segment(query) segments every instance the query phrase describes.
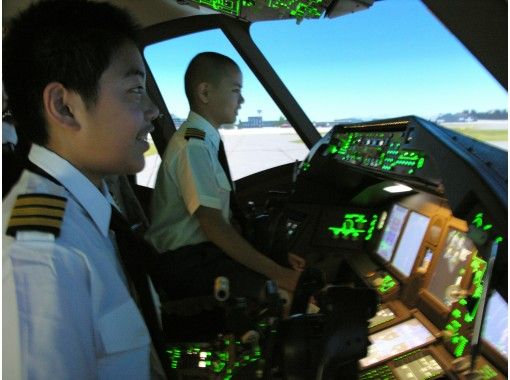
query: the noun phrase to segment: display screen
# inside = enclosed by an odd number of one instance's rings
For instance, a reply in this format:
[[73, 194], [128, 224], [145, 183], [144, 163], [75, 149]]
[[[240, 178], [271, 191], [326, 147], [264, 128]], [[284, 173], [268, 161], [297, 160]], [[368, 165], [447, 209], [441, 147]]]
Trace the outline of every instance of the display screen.
[[421, 380], [425, 380], [438, 377], [437, 376], [445, 374], [438, 362], [429, 354], [395, 367], [395, 374], [398, 379]]
[[473, 252], [476, 248], [471, 239], [463, 232], [457, 230], [451, 229], [448, 234], [446, 241], [439, 260], [435, 268], [427, 288], [432, 294], [446, 306], [450, 307], [453, 302], [458, 299], [458, 293], [461, 289], [460, 285], [463, 276], [464, 270], [470, 259]]
[[378, 221], [379, 215], [373, 212], [360, 209], [354, 209], [344, 210], [332, 208], [323, 210], [317, 228], [313, 241], [316, 245], [339, 248], [358, 248], [362, 247], [364, 242], [369, 241], [372, 237]]
[[428, 226], [430, 218], [415, 212], [411, 212], [401, 237], [395, 254], [391, 263], [393, 267], [406, 276], [410, 275]]
[[483, 323], [482, 338], [487, 342], [503, 356], [508, 359], [508, 304], [498, 292], [493, 292], [487, 304]]
[[408, 212], [408, 209], [395, 203], [393, 207], [387, 222], [382, 236], [378, 247], [375, 253], [386, 262], [390, 261], [399, 236], [406, 217]]
[[370, 345], [368, 348], [368, 355], [359, 361], [361, 369], [386, 360], [392, 357], [397, 356], [432, 342], [436, 339], [431, 332], [417, 319], [414, 318], [407, 321], [373, 334], [369, 336]]
[[369, 326], [367, 327], [371, 328], [381, 324], [392, 320], [396, 318], [396, 316], [391, 309], [386, 307], [378, 310], [375, 316], [370, 319], [369, 320]]

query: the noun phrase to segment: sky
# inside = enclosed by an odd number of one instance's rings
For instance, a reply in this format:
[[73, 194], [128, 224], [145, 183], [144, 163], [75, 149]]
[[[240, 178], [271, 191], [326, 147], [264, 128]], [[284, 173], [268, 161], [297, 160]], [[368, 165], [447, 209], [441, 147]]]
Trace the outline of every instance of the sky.
[[[367, 10], [333, 19], [305, 20], [298, 24], [293, 20], [255, 22], [251, 27], [251, 36], [312, 121], [331, 121], [348, 118], [368, 119], [394, 117], [412, 114], [427, 118], [436, 118], [439, 114], [460, 112], [467, 109], [481, 112], [496, 109], [507, 109], [508, 93], [450, 33], [419, 0], [386, 0], [376, 2]], [[188, 106], [184, 93], [183, 77], [186, 66], [194, 55], [202, 51], [216, 51], [230, 56], [239, 64], [243, 75], [243, 93], [245, 100], [238, 118], [245, 122], [249, 116], [261, 116], [266, 120], [279, 119], [283, 114], [273, 102], [235, 50], [219, 31], [209, 31], [200, 34], [182, 37], [148, 47], [145, 52], [148, 63], [160, 86], [161, 91], [171, 113], [183, 118], [187, 116]]]

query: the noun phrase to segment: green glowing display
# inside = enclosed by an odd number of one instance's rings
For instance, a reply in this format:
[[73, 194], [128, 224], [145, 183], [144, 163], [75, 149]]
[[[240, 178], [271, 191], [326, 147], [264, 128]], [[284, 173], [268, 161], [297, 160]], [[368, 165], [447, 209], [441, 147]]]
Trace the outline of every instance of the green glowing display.
[[201, 5], [206, 6], [221, 13], [233, 16], [239, 16], [241, 8], [241, 1], [237, 0], [193, 0], [197, 3]]
[[[484, 231], [492, 230], [493, 226], [491, 223], [485, 223], [484, 218], [484, 213], [480, 212], [476, 214], [471, 223], [474, 226]], [[498, 243], [502, 241], [503, 240], [501, 236], [496, 237], [496, 243]]]
[[462, 316], [462, 312], [458, 309], [454, 309], [451, 314], [453, 317], [458, 319], [459, 318]]
[[455, 345], [454, 356], [458, 357], [462, 356], [466, 347], [469, 342], [469, 341], [466, 337], [461, 335], [452, 339], [452, 343], [456, 344]]
[[[171, 368], [176, 369], [181, 368], [181, 360], [184, 352], [188, 358], [184, 360], [186, 367], [192, 362], [197, 362], [197, 367], [205, 371], [209, 371], [219, 378], [225, 379], [230, 378], [234, 375], [233, 368], [244, 367], [250, 363], [255, 362], [261, 359], [261, 351], [259, 347], [253, 347], [249, 352], [242, 348], [241, 342], [237, 341], [235, 343], [230, 339], [225, 339], [220, 343], [227, 343], [222, 347], [217, 347], [213, 350], [205, 350], [202, 343], [188, 343], [183, 346], [175, 346], [171, 347], [166, 351], [169, 357], [171, 364]], [[242, 355], [235, 354], [231, 356], [228, 352], [232, 350], [237, 353], [242, 353]]]
[[[475, 319], [479, 306], [480, 298], [483, 292], [483, 281], [487, 265], [484, 260], [474, 255], [470, 264], [473, 276], [472, 281], [473, 292], [471, 297], [476, 303], [470, 312], [467, 307], [468, 303], [467, 298], [462, 298], [457, 302], [458, 306], [453, 308], [450, 314], [451, 321], [446, 325], [445, 329], [451, 333], [451, 337], [450, 341], [454, 349], [454, 355], [458, 357], [462, 356], [469, 341], [463, 332], [470, 330]], [[477, 223], [480, 221], [477, 218]]]
[[372, 239], [373, 233], [378, 221], [379, 217], [377, 214], [373, 214], [375, 215], [372, 215], [372, 219], [370, 223], [369, 228], [365, 237], [365, 240], [368, 241]]
[[396, 282], [391, 275], [387, 274], [382, 280], [383, 280], [382, 284], [378, 287], [379, 292], [384, 293], [388, 292], [390, 290], [394, 287], [396, 286]]
[[328, 229], [332, 234], [333, 239], [343, 238], [347, 240], [357, 240], [362, 238], [367, 241], [371, 239], [379, 218], [379, 214], [374, 214], [372, 215], [369, 223], [366, 215], [361, 213], [347, 213], [342, 217], [340, 217], [340, 226], [329, 226]]
[[479, 213], [477, 214], [476, 214], [472, 222], [473, 225], [479, 228], [483, 226], [483, 213]]
[[407, 149], [401, 149], [401, 144], [398, 142], [389, 142], [393, 135], [379, 132], [366, 133], [354, 132], [336, 133], [327, 148], [326, 153], [337, 157], [343, 161], [358, 165], [374, 168], [378, 168], [385, 171], [396, 171], [400, 173], [412, 175], [425, 166], [426, 161], [424, 153], [420, 151]]
[[254, 0], [191, 0], [200, 5], [207, 7], [224, 14], [236, 17], [246, 17], [244, 10], [258, 11], [264, 9], [269, 9], [276, 10], [281, 16], [285, 13], [290, 17], [300, 20], [307, 18], [319, 18], [327, 6], [323, 0], [265, 0], [258, 2]]
[[283, 9], [288, 10], [290, 15], [299, 19], [308, 18], [319, 18], [322, 12], [317, 9], [322, 7], [322, 0], [311, 0], [307, 2], [300, 1], [296, 0], [267, 0], [267, 7], [272, 8]]
[[328, 148], [328, 153], [330, 154], [334, 154], [338, 152], [338, 150], [337, 146], [333, 145], [329, 145]]

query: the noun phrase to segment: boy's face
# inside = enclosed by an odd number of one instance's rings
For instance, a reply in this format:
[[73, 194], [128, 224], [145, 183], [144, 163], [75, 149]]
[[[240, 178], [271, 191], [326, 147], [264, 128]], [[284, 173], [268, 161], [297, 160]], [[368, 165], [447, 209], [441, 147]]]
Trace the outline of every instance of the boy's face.
[[229, 68], [216, 85], [211, 85], [210, 102], [211, 117], [215, 120], [212, 120], [218, 127], [223, 124], [230, 124], [235, 122], [238, 111], [244, 101], [244, 99], [241, 94], [242, 82], [242, 74], [237, 68]]
[[79, 145], [81, 152], [78, 167], [87, 177], [97, 184], [105, 175], [116, 174], [133, 174], [143, 169], [145, 162], [143, 153], [149, 149], [147, 135], [153, 128], [151, 121], [157, 117], [159, 111], [149, 98], [146, 92], [144, 63], [136, 46], [132, 43], [126, 43], [113, 55], [110, 66], [103, 72], [98, 85], [98, 98], [96, 104], [87, 109], [85, 105], [79, 108], [80, 113], [77, 118], [82, 128], [81, 140]]

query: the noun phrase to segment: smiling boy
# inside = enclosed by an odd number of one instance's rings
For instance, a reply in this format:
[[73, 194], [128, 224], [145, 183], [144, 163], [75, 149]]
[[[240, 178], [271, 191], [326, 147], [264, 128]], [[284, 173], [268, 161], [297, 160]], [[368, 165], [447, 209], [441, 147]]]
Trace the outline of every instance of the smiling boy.
[[170, 296], [174, 298], [212, 294], [215, 277], [222, 276], [229, 278], [231, 295], [247, 297], [255, 299], [259, 298], [267, 279], [276, 280], [280, 287], [291, 291], [295, 288], [300, 272], [279, 265], [258, 251], [245, 240], [232, 225], [230, 197], [232, 189], [226, 158], [221, 163], [224, 152], [218, 130], [222, 124], [234, 123], [239, 109], [244, 100], [241, 94], [242, 86], [242, 74], [236, 63], [231, 59], [218, 53], [204, 52], [192, 58], [185, 75], [185, 90], [190, 106], [190, 112], [186, 121], [173, 136], [165, 151], [158, 175], [151, 205], [151, 224], [145, 236], [167, 259], [165, 284]]
[[110, 229], [113, 202], [103, 179], [107, 175], [136, 173], [144, 167], [144, 153], [148, 148], [147, 135], [152, 129], [151, 121], [159, 114], [146, 92], [144, 63], [136, 43], [137, 26], [127, 13], [108, 4], [89, 1], [55, 0], [33, 4], [10, 22], [3, 44], [3, 76], [6, 90], [19, 133], [32, 144], [26, 169], [3, 203], [3, 373], [6, 378], [52, 379], [148, 379], [157, 373], [157, 359], [151, 367], [151, 336], [128, 286], [130, 278], [119, 256], [115, 235]]

